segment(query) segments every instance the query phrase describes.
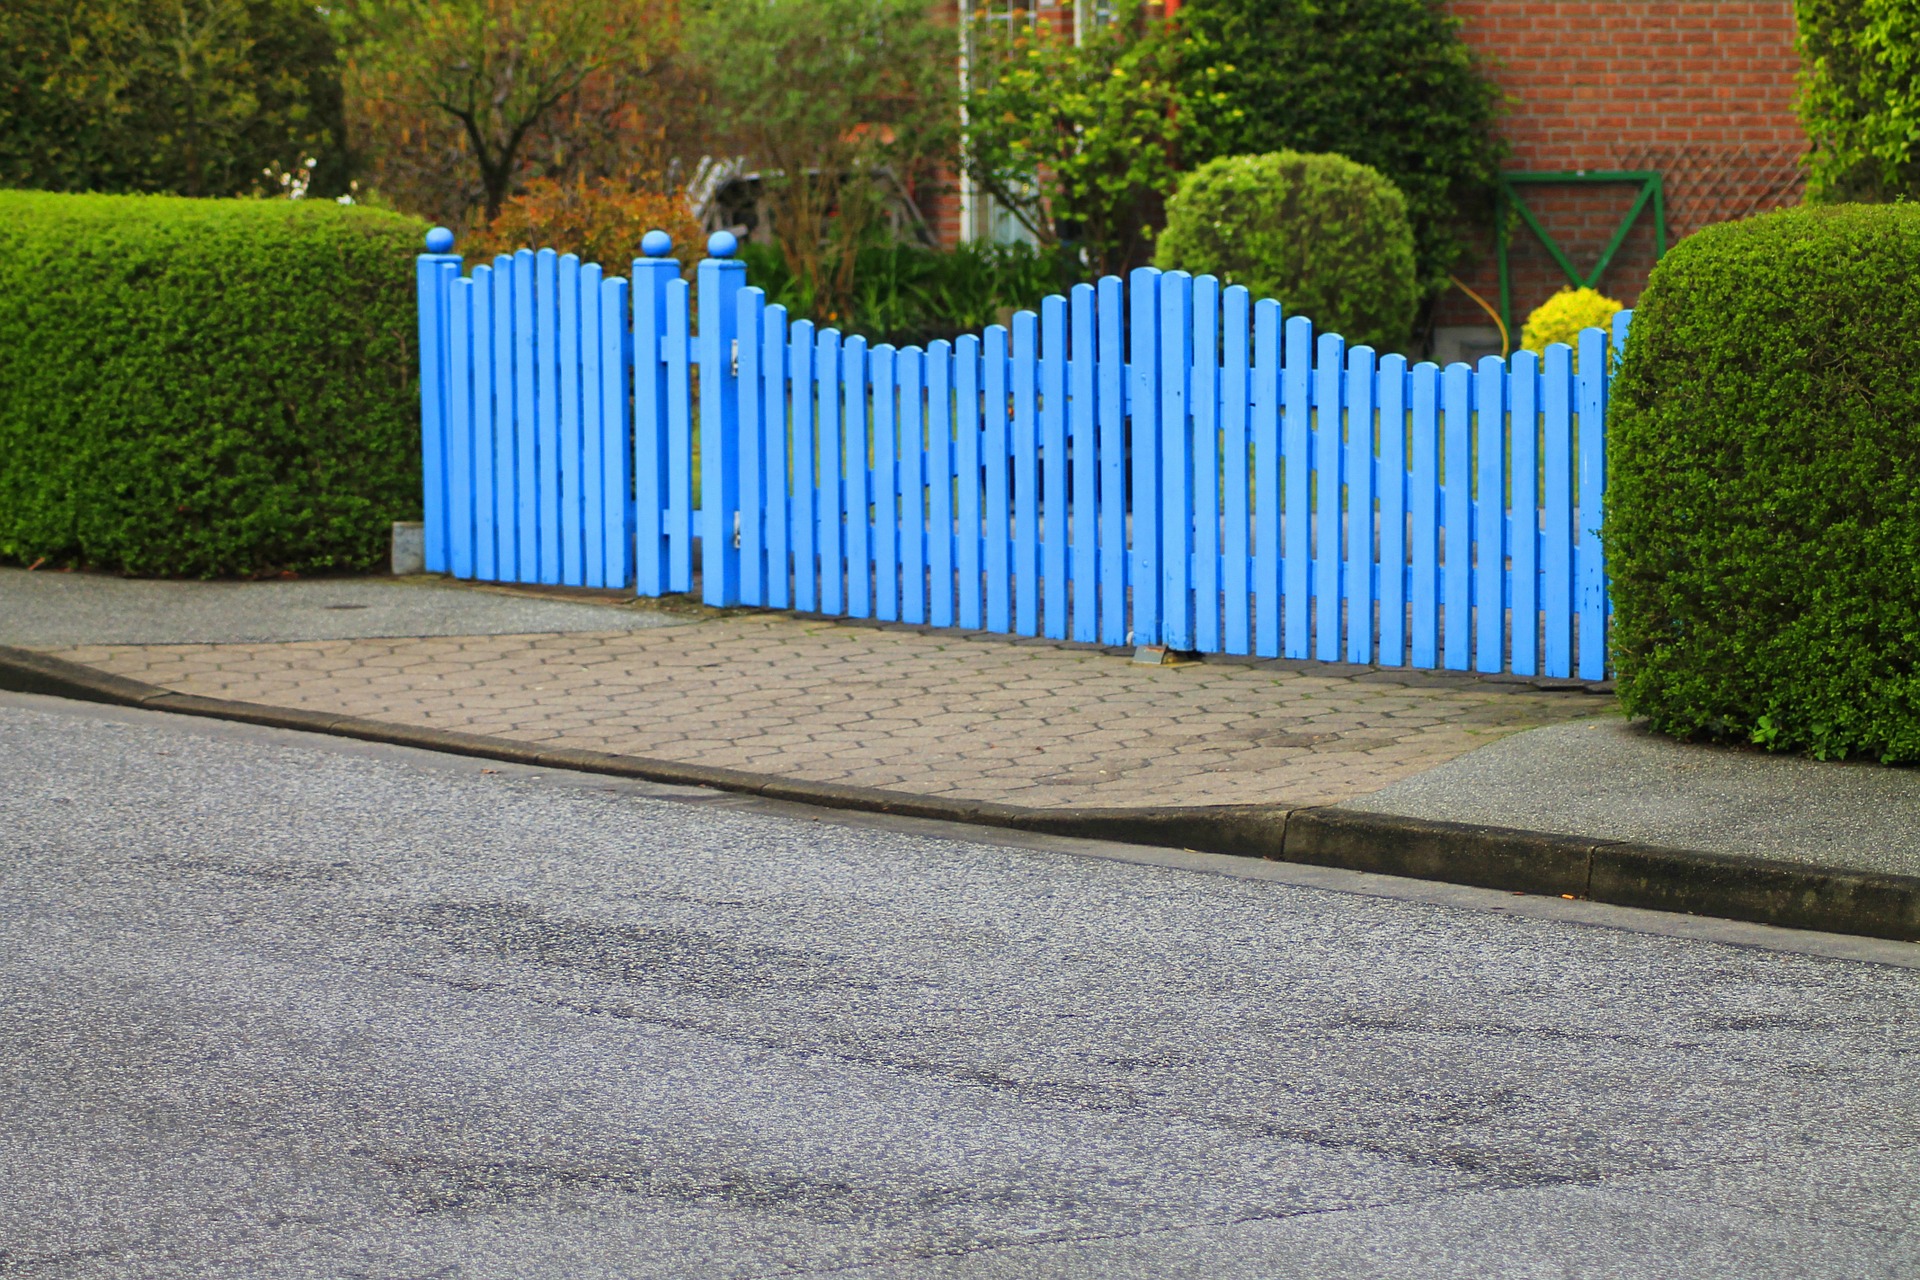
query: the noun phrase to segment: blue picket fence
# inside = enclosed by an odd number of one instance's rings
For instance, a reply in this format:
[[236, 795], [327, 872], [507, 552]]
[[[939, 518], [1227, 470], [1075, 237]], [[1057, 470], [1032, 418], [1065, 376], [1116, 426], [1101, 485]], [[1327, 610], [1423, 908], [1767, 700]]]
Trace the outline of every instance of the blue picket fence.
[[1607, 586], [1600, 542], [1608, 387], [1631, 313], [1567, 346], [1440, 368], [1345, 342], [1211, 277], [1146, 269], [1075, 288], [980, 334], [899, 349], [792, 319], [746, 283], [728, 237], [716, 237], [691, 289], [668, 257], [634, 260], [630, 282], [549, 250], [504, 256], [463, 276], [457, 254], [425, 253], [419, 267], [428, 568], [465, 578], [679, 592], [699, 586], [705, 601], [1074, 640], [1356, 663], [1601, 679], [1606, 673]]

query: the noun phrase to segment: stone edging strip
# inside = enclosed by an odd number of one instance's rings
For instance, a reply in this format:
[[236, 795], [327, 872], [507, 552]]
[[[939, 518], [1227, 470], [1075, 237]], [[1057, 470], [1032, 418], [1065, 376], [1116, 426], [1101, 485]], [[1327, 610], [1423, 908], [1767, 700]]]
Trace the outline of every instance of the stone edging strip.
[[812, 783], [745, 771], [578, 749], [548, 747], [500, 738], [184, 694], [30, 651], [0, 645], [0, 689], [236, 721], [518, 763], [709, 788], [815, 805], [1113, 841], [1255, 857], [1782, 926], [1908, 941], [1920, 940], [1920, 877], [1824, 868], [1791, 862], [1321, 807], [1238, 806], [1038, 809], [990, 802], [943, 799], [833, 783]]

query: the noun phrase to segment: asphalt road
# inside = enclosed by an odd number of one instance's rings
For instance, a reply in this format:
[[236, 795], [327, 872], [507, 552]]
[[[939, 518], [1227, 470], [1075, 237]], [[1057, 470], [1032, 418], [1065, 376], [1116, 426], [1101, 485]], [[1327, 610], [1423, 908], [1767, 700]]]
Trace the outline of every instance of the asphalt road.
[[748, 800], [5, 694], [0, 698], [0, 1274], [40, 1277], [1687, 1277], [1915, 1277], [1920, 1271], [1920, 949], [1254, 863], [820, 815]]

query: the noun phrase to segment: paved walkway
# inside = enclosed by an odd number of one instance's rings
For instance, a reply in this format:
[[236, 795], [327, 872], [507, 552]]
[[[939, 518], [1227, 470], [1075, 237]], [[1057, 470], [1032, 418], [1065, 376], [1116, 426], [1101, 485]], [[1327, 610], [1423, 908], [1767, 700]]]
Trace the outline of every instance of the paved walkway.
[[1607, 711], [1605, 698], [1462, 678], [1270, 663], [1141, 667], [1114, 650], [1008, 641], [1007, 637], [850, 624], [756, 612], [660, 629], [541, 634], [200, 644], [59, 646], [46, 652], [176, 691], [537, 742], [929, 795], [1042, 807], [1249, 803], [1326, 804], [1372, 792], [1518, 730]]

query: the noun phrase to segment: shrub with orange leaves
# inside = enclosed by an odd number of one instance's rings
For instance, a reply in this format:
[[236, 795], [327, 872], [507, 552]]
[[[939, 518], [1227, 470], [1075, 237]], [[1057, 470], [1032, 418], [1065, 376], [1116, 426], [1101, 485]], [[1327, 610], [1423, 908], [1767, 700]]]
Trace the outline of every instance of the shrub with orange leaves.
[[625, 275], [631, 260], [640, 255], [641, 238], [652, 229], [666, 230], [673, 240], [673, 254], [686, 273], [705, 253], [705, 237], [682, 198], [652, 189], [641, 189], [609, 179], [561, 181], [543, 177], [529, 182], [524, 190], [504, 203], [495, 219], [468, 236], [462, 248], [470, 261], [523, 248], [547, 248], [578, 254], [583, 262], [599, 262], [610, 275]]

